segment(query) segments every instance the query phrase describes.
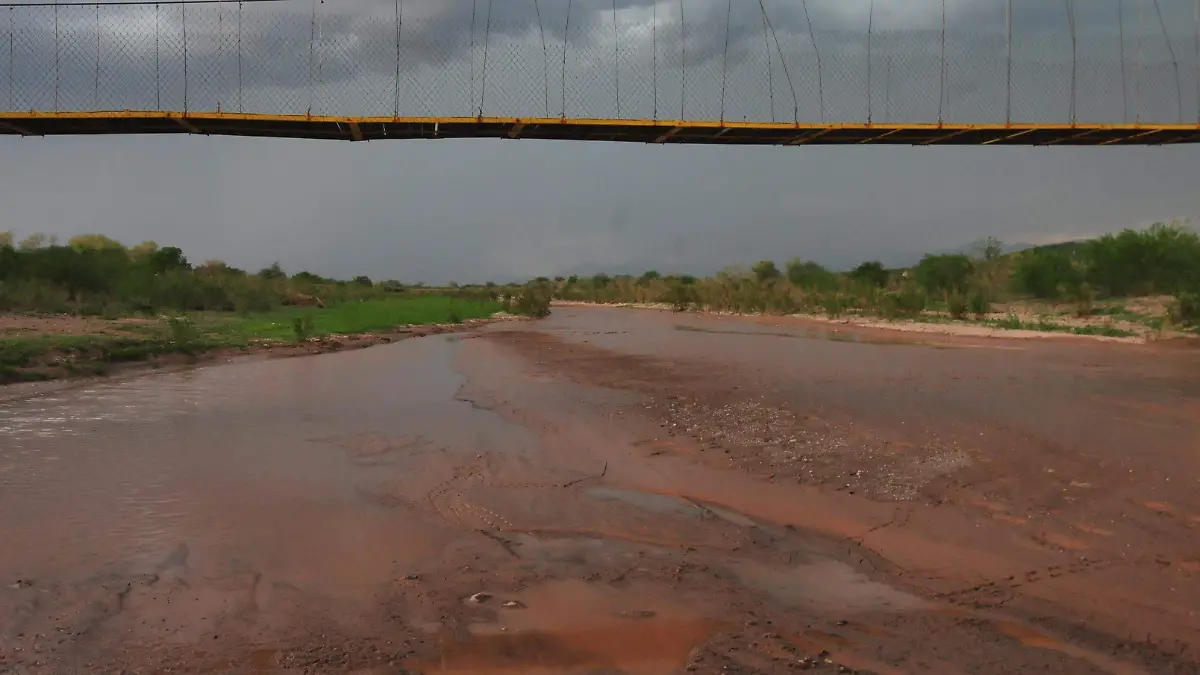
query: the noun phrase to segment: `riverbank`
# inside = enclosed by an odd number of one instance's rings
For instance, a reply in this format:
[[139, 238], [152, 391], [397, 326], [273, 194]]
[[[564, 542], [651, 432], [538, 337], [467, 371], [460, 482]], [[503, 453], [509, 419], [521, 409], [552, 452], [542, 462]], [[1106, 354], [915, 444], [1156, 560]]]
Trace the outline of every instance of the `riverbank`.
[[468, 330], [493, 321], [517, 318], [502, 312], [500, 303], [428, 295], [347, 303], [328, 308], [287, 307], [265, 312], [240, 314], [211, 312], [180, 316], [103, 318], [69, 315], [14, 314], [0, 315], [0, 385], [113, 375], [139, 369], [170, 367], [254, 355], [289, 357], [355, 349], [436, 333]]
[[[1015, 304], [974, 319], [955, 319], [943, 314], [926, 314], [919, 317], [890, 319], [870, 314], [848, 313], [834, 317], [809, 313], [776, 314], [750, 313], [700, 309], [692, 309], [681, 313], [709, 316], [765, 317], [783, 319], [796, 319], [835, 326], [842, 325], [860, 328], [972, 338], [1035, 339], [1080, 338], [1112, 343], [1141, 344], [1164, 342], [1200, 345], [1200, 331], [1172, 326], [1164, 318], [1160, 299], [1142, 299], [1135, 309], [1128, 309], [1124, 304], [1101, 308], [1096, 314], [1080, 317], [1053, 306], [1024, 306]], [[671, 305], [663, 303], [596, 303], [580, 301], [558, 300], [553, 305], [562, 306], [625, 308], [677, 312]]]

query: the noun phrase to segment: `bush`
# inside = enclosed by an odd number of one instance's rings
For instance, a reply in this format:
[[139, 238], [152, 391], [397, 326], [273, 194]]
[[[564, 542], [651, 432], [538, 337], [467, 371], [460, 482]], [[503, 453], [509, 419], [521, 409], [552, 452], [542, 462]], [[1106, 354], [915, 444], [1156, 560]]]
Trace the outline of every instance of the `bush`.
[[945, 255], [925, 255], [915, 269], [915, 278], [918, 284], [931, 293], [948, 293], [965, 291], [970, 281], [973, 270], [973, 265], [969, 257], [963, 254], [949, 254]]
[[991, 311], [991, 303], [989, 295], [983, 289], [977, 289], [969, 296], [968, 303], [970, 312], [978, 318], [982, 318]]
[[881, 288], [887, 285], [889, 278], [889, 274], [880, 261], [870, 261], [861, 264], [849, 273], [849, 277], [855, 281], [870, 286]]
[[1124, 296], [1138, 294], [1168, 293], [1173, 294], [1200, 287], [1200, 236], [1178, 223], [1165, 224], [1157, 223], [1142, 231], [1127, 229], [1115, 235], [1106, 235], [1087, 243], [1083, 248], [1088, 280], [1106, 296]]
[[314, 321], [311, 315], [298, 316], [293, 318], [293, 332], [297, 342], [302, 342], [306, 341], [312, 336], [314, 327]]
[[966, 318], [970, 307], [967, 295], [960, 292], [955, 292], [947, 295], [947, 309], [952, 318], [960, 320]]
[[1173, 322], [1180, 325], [1191, 326], [1200, 326], [1200, 292], [1187, 292], [1179, 294], [1170, 310], [1170, 314]]
[[796, 287], [805, 289], [826, 290], [836, 289], [839, 284], [839, 276], [818, 264], [810, 261], [802, 261], [797, 258], [786, 264], [786, 274], [788, 281]]
[[1013, 271], [1012, 284], [1017, 292], [1025, 293], [1041, 299], [1054, 299], [1060, 297], [1062, 293], [1078, 286], [1082, 280], [1082, 275], [1075, 266], [1069, 254], [1061, 250], [1049, 249], [1043, 250], [1035, 249], [1021, 253]]

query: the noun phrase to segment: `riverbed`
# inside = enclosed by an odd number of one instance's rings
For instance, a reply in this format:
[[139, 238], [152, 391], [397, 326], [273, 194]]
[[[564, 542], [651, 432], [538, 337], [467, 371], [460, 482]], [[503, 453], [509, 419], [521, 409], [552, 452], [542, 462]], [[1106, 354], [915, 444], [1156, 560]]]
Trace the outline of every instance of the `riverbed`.
[[567, 307], [547, 319], [312, 357], [248, 361], [87, 384], [0, 403], [0, 673], [788, 673], [1195, 672], [1200, 658], [1200, 359], [1195, 351], [1074, 341], [975, 340], [833, 327], [796, 320], [690, 316], [633, 310]]

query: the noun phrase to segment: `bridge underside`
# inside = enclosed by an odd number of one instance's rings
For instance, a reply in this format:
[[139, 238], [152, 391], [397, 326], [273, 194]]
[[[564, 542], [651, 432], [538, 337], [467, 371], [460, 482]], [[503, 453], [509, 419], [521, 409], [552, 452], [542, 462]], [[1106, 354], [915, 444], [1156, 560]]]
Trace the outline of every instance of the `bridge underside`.
[[765, 145], [1009, 145], [1032, 146], [1057, 145], [1158, 145], [1200, 142], [1200, 124], [1156, 125], [1134, 124], [1083, 124], [1067, 125], [1021, 124], [816, 124], [539, 118], [383, 117], [294, 116], [232, 113], [186, 113], [157, 111], [0, 113], [0, 135], [38, 136], [75, 135], [186, 134], [361, 141], [397, 139], [492, 138], [626, 142], [653, 144]]

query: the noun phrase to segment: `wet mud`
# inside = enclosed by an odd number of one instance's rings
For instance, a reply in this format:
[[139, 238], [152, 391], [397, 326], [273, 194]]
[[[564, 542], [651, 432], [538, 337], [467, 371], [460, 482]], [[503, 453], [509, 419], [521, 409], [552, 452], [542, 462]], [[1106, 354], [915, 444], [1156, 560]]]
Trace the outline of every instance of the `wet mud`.
[[1189, 673], [1200, 667], [1200, 358], [1188, 351], [1094, 344], [952, 340], [905, 342], [867, 331], [835, 335], [799, 322], [685, 316], [609, 309], [563, 308], [543, 322], [500, 325], [467, 336], [441, 335], [315, 358], [245, 362], [94, 384], [0, 404], [0, 673], [793, 673]]

